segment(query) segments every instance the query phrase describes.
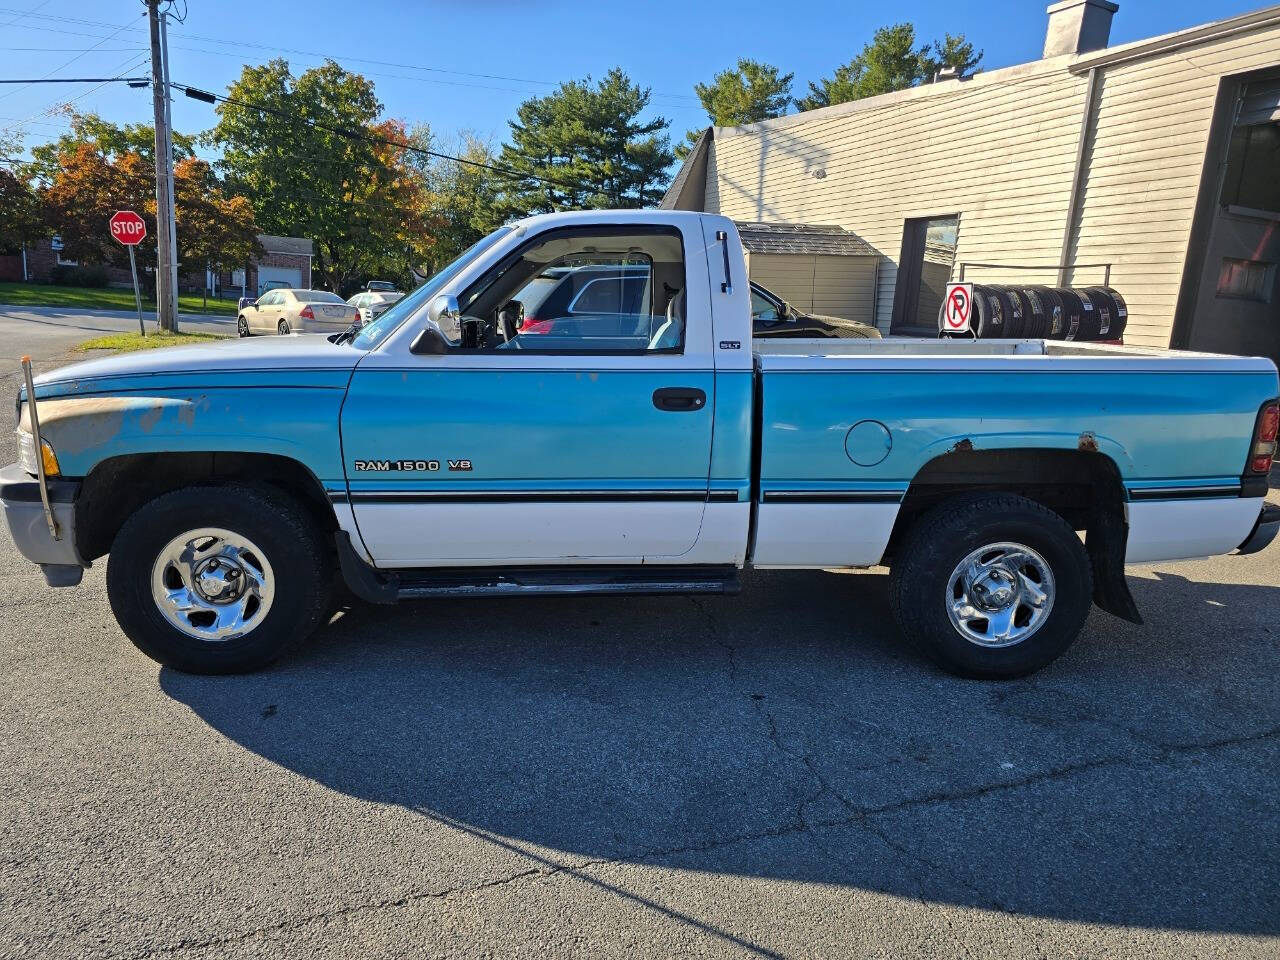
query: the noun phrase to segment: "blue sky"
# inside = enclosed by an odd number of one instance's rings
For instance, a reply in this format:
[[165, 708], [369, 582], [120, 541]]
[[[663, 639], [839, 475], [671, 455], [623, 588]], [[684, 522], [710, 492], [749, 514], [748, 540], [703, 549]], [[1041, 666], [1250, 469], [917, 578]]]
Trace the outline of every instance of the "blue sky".
[[[383, 0], [190, 0], [187, 18], [171, 28], [172, 79], [222, 93], [244, 64], [284, 54], [297, 72], [328, 57], [373, 79], [387, 114], [414, 123], [424, 121], [446, 137], [466, 129], [499, 144], [520, 101], [551, 90], [561, 80], [601, 74], [617, 64], [653, 92], [653, 110], [671, 120], [673, 140], [706, 121], [691, 87], [743, 56], [769, 61], [796, 73], [795, 91], [851, 57], [880, 25], [902, 20], [914, 22], [922, 39], [961, 32], [987, 53], [982, 65], [989, 69], [1039, 58], [1047, 16], [1043, 0], [908, 0], [890, 5], [838, 2], [662, 0], [646, 3], [488, 0], [454, 3], [414, 3]], [[114, 76], [135, 62], [134, 75], [146, 74], [146, 24], [139, 0], [0, 0], [0, 78]], [[55, 108], [65, 100], [119, 123], [150, 120], [149, 91], [87, 84], [0, 86], [0, 129], [23, 129], [28, 147], [56, 136], [67, 126]], [[1111, 31], [1113, 44], [1156, 35], [1261, 7], [1261, 0], [1122, 0]], [[180, 97], [174, 103], [174, 125], [185, 133], [206, 129], [216, 120], [210, 106]]]

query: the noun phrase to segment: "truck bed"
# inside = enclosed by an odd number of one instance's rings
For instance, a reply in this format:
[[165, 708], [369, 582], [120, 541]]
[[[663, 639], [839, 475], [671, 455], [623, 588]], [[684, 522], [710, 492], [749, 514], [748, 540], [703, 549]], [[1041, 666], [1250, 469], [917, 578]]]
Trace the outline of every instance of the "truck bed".
[[788, 566], [816, 556], [830, 566], [879, 563], [901, 504], [912, 484], [948, 465], [980, 479], [1016, 455], [1067, 452], [1111, 461], [1102, 467], [1123, 483], [1129, 527], [1128, 560], [1137, 561], [1227, 553], [1244, 540], [1257, 519], [1264, 491], [1241, 485], [1252, 433], [1261, 404], [1277, 396], [1277, 373], [1270, 360], [1145, 348], [1032, 340], [984, 341], [889, 339], [754, 342], [760, 400], [760, 510], [754, 557], [758, 565]]

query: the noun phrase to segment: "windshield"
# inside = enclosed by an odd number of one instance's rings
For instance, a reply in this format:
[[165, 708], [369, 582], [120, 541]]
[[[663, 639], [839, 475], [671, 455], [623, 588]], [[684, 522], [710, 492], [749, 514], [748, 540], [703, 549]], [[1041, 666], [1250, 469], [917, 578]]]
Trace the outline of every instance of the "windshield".
[[370, 350], [403, 322], [416, 314], [475, 258], [494, 245], [510, 231], [511, 227], [504, 226], [478, 241], [453, 261], [411, 293], [398, 300], [375, 320], [362, 328], [351, 345], [359, 349]]

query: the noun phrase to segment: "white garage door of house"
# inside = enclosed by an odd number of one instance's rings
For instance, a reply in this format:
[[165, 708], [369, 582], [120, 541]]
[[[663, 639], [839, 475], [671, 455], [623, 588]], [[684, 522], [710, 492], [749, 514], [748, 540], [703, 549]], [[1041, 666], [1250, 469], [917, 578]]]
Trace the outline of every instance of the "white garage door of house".
[[779, 295], [799, 311], [839, 317], [870, 324], [875, 322], [873, 317], [877, 260], [873, 257], [830, 255], [750, 253], [748, 260], [749, 278]]
[[268, 281], [276, 281], [276, 287], [281, 282], [292, 288], [297, 288], [301, 286], [301, 268], [295, 267], [281, 267], [259, 266], [257, 272], [258, 292], [259, 296], [265, 289]]

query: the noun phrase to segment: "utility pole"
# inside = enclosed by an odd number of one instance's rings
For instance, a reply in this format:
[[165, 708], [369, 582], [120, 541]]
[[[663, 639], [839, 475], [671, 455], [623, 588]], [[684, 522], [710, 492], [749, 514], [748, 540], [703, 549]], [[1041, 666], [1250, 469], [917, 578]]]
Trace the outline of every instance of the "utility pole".
[[173, 198], [171, 190], [171, 155], [166, 106], [167, 90], [164, 80], [158, 5], [160, 0], [144, 0], [147, 6], [150, 31], [151, 69], [155, 134], [155, 156], [157, 223], [156, 237], [158, 258], [156, 276], [157, 320], [162, 331], [177, 332], [177, 291], [173, 278], [175, 274], [172, 224], [174, 217]]
[[170, 288], [173, 292], [174, 314], [173, 331], [178, 332], [177, 298], [178, 294], [178, 250], [176, 232], [176, 192], [174, 187], [172, 126], [171, 113], [172, 91], [170, 79], [167, 38], [167, 25], [169, 17], [167, 12], [159, 16], [161, 36], [162, 70], [164, 93], [166, 152], [166, 161], [165, 165], [168, 191], [171, 207], [171, 215], [168, 222], [170, 261]]

